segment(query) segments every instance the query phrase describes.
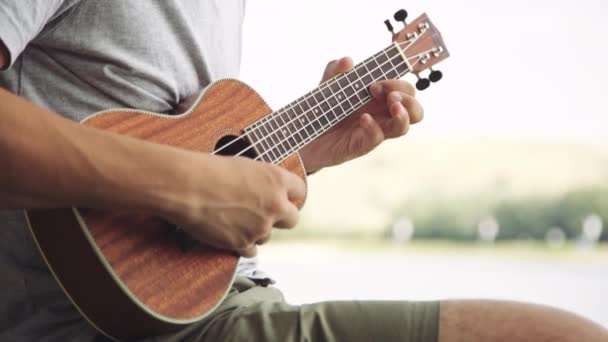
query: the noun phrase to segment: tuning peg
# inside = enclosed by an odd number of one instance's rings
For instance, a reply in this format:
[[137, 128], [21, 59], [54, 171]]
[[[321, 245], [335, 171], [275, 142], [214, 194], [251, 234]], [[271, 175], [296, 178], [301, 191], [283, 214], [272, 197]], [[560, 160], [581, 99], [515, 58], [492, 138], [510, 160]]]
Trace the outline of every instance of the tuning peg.
[[394, 36], [395, 32], [394, 34], [394, 29], [392, 25], [388, 19], [384, 21], [384, 22], [386, 26], [390, 33], [391, 32]]
[[430, 81], [434, 83], [437, 82], [442, 79], [443, 75], [441, 71], [437, 70], [432, 70], [431, 68], [431, 72], [428, 77]]
[[401, 9], [394, 13], [394, 19], [397, 21], [403, 22], [404, 25], [406, 25], [406, 23], [405, 21], [408, 16], [407, 10]]
[[425, 78], [420, 78], [417, 74], [418, 80], [416, 84], [416, 88], [420, 91], [426, 90], [429, 87], [431, 83], [429, 79]]

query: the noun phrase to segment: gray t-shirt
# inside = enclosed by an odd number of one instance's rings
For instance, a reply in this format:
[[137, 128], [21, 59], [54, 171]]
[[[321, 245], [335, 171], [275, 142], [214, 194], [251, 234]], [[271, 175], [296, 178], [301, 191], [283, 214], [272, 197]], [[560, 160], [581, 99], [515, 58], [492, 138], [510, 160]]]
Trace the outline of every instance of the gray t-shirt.
[[[158, 112], [170, 112], [182, 100], [217, 79], [237, 76], [240, 59], [241, 34], [245, 0], [0, 0], [0, 37], [7, 47], [11, 56], [11, 68], [0, 73], [0, 86], [55, 112], [77, 121], [96, 111], [118, 107], [129, 107]], [[87, 341], [96, 333], [80, 316], [58, 286], [39, 255], [24, 221], [23, 211], [0, 211], [0, 341]]]

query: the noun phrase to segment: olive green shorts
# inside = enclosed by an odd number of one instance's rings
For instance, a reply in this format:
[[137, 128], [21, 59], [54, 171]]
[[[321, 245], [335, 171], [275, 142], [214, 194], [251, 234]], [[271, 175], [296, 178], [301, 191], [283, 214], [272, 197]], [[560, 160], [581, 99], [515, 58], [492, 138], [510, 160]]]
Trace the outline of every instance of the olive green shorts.
[[227, 297], [218, 309], [210, 317], [179, 332], [148, 340], [160, 342], [189, 341], [195, 342], [240, 341], [254, 342], [261, 341], [278, 341], [282, 342], [301, 341], [368, 341], [437, 342], [438, 336], [439, 302], [375, 301], [344, 301], [326, 302], [303, 305], [291, 305], [286, 303], [280, 291], [272, 286], [262, 286], [246, 278], [237, 277], [235, 282]]

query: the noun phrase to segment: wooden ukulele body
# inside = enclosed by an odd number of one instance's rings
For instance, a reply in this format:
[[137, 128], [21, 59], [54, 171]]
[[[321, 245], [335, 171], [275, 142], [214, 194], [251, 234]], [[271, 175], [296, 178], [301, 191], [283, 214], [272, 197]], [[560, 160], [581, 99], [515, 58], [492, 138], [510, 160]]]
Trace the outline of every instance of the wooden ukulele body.
[[[35, 241], [53, 274], [69, 298], [83, 315], [101, 332], [113, 339], [128, 340], [166, 333], [202, 319], [217, 307], [228, 291], [234, 278], [238, 260], [236, 255], [199, 244], [184, 246], [184, 236], [174, 226], [150, 214], [133, 213], [92, 209], [68, 208], [47, 210], [27, 210], [26, 216]], [[97, 113], [84, 120], [82, 124], [153, 142], [206, 153], [214, 151], [223, 140], [242, 135], [246, 127], [271, 113], [271, 109], [253, 89], [236, 80], [221, 80], [207, 87], [196, 99], [188, 111], [179, 115], [167, 115], [128, 109], [109, 110]], [[283, 161], [280, 165], [306, 179], [305, 170], [296, 152]]]

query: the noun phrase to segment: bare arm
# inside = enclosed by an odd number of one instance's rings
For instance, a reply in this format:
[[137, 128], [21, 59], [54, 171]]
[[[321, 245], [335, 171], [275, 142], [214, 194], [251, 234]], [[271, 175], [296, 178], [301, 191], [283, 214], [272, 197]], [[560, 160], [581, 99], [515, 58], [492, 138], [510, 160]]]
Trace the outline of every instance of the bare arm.
[[[157, 145], [83, 126], [49, 112], [0, 88], [0, 146], [3, 169], [0, 175], [0, 207], [8, 208], [64, 207], [74, 205], [103, 208], [115, 207], [164, 213], [170, 211], [180, 190], [168, 181], [178, 176], [186, 176], [184, 170], [192, 157], [189, 152], [161, 145]], [[210, 157], [202, 154], [195, 158]]]
[[[241, 158], [215, 156], [152, 143], [119, 135], [78, 124], [37, 106], [0, 88], [0, 208], [41, 208], [79, 206], [95, 208], [117, 208], [147, 212], [162, 216], [184, 228], [201, 241], [222, 248], [231, 249], [247, 256], [255, 255], [255, 244], [267, 240], [273, 226], [292, 227], [297, 223], [298, 209], [289, 201], [304, 198], [305, 186], [299, 178], [278, 167]], [[7, 64], [6, 51], [0, 53], [0, 65]]]

